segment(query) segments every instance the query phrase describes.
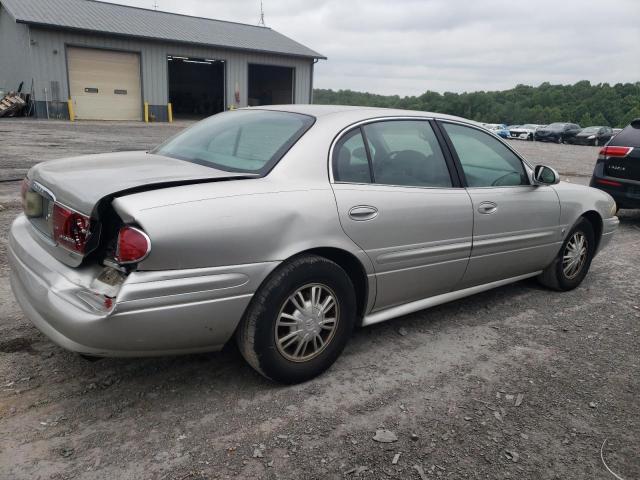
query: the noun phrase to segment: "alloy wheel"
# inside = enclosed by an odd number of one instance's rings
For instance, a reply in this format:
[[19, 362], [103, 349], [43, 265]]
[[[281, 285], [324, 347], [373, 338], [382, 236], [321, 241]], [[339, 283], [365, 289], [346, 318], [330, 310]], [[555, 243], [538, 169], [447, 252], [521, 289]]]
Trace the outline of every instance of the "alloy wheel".
[[288, 297], [281, 309], [275, 327], [275, 338], [278, 351], [286, 359], [295, 362], [305, 362], [318, 356], [329, 344], [335, 335], [340, 317], [340, 308], [335, 294], [328, 286], [317, 283], [312, 283], [301, 287]]
[[578, 231], [573, 234], [566, 246], [563, 255], [563, 273], [567, 279], [572, 279], [578, 276], [586, 262], [588, 254], [588, 243], [585, 236], [582, 232]]

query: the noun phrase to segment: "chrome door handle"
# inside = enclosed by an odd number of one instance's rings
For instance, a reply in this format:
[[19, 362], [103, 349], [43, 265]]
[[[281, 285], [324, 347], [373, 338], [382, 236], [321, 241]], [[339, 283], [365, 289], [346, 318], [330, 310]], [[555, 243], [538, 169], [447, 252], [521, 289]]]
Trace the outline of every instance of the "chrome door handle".
[[478, 210], [478, 212], [482, 214], [491, 214], [495, 213], [498, 209], [498, 205], [493, 202], [483, 202], [479, 205]]
[[378, 215], [378, 209], [372, 206], [353, 206], [349, 211], [349, 216], [352, 220], [359, 221], [363, 221], [370, 220], [374, 218]]

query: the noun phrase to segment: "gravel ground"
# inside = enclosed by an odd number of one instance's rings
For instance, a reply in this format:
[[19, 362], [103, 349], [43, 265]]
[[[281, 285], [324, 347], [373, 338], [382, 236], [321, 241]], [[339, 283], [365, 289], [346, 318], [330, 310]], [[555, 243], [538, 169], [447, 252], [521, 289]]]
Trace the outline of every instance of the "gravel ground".
[[[19, 211], [17, 182], [0, 184], [0, 479], [185, 479], [242, 478], [288, 479], [363, 478], [603, 479], [613, 478], [602, 465], [601, 448], [608, 466], [625, 480], [640, 478], [639, 326], [640, 316], [640, 212], [621, 211], [621, 228], [612, 245], [594, 260], [591, 272], [579, 289], [562, 294], [543, 289], [532, 279], [355, 332], [343, 356], [325, 375], [299, 386], [283, 387], [269, 383], [246, 366], [233, 344], [218, 353], [153, 359], [106, 359], [91, 363], [50, 343], [23, 317], [9, 289], [6, 250], [7, 229]], [[33, 162], [73, 154], [151, 147], [185, 125], [0, 121], [0, 173], [21, 176]], [[522, 142], [513, 143], [532, 163], [549, 163], [570, 180], [586, 184], [597, 155], [596, 148]], [[387, 444], [372, 440], [378, 429], [390, 430], [398, 440]]]

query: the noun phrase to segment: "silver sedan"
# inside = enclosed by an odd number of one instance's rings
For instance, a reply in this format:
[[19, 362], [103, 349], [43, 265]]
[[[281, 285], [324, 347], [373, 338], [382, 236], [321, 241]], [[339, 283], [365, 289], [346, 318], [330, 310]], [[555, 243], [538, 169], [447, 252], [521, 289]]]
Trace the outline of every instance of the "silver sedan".
[[147, 356], [218, 350], [234, 336], [244, 357], [258, 372], [278, 382], [293, 383], [308, 380], [331, 366], [343, 350], [354, 327], [369, 325], [530, 277], [557, 291], [575, 289], [586, 276], [593, 258], [611, 239], [618, 224], [615, 201], [605, 192], [559, 181], [557, 172], [546, 166], [532, 167], [507, 144], [473, 122], [455, 117], [423, 112], [331, 106], [284, 106], [246, 109], [216, 115], [197, 124], [149, 152], [124, 152], [43, 162], [31, 169], [22, 186], [24, 213], [13, 222], [10, 235], [11, 287], [30, 320], [59, 346], [90, 356]]

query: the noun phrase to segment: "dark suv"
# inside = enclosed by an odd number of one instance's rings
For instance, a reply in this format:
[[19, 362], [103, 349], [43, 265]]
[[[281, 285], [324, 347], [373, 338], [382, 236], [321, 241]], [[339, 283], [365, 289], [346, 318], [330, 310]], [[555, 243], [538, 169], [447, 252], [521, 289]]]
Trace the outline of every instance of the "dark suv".
[[606, 191], [615, 199], [619, 208], [640, 208], [640, 118], [632, 121], [630, 125], [612, 138], [607, 145], [600, 150], [599, 156], [591, 179], [590, 186]]
[[581, 127], [579, 125], [570, 123], [551, 123], [553, 124], [538, 128], [535, 132], [534, 137], [536, 141], [543, 141], [559, 143], [571, 142], [576, 135], [581, 131]]

